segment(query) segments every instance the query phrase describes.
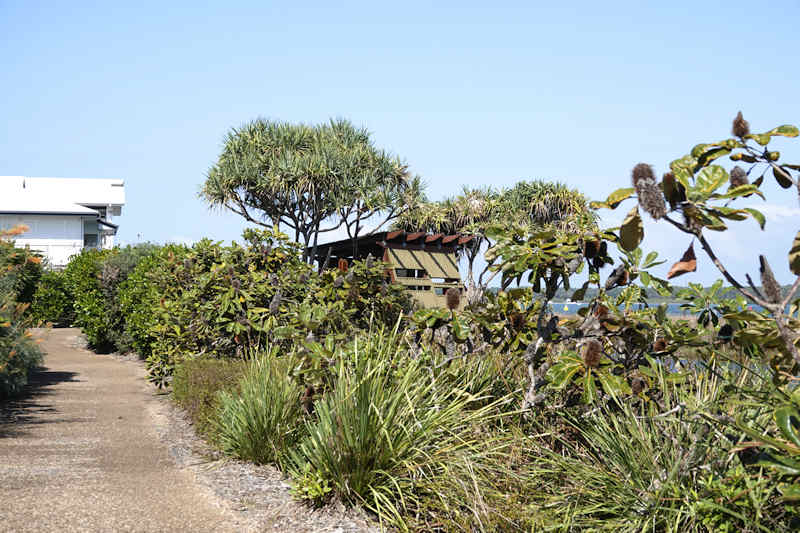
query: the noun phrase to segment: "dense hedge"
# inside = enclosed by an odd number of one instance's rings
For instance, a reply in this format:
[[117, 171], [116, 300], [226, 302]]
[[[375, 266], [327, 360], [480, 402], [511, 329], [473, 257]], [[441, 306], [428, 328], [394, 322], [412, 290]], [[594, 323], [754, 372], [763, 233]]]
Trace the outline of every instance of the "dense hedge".
[[[135, 351], [146, 359], [151, 380], [161, 386], [169, 382], [177, 362], [202, 356], [217, 358], [242, 358], [269, 345], [301, 350], [306, 341], [336, 341], [350, 338], [354, 331], [369, 327], [371, 323], [392, 324], [411, 306], [410, 301], [400, 287], [386, 283], [384, 268], [377, 260], [358, 261], [346, 272], [331, 270], [320, 273], [301, 260], [300, 248], [279, 233], [246, 230], [243, 243], [225, 245], [205, 239], [190, 247], [178, 245], [155, 246], [149, 244], [103, 251], [87, 250], [73, 258], [62, 273], [48, 273], [37, 294], [34, 316], [43, 321], [66, 323], [73, 319], [62, 303], [70, 300], [75, 324], [83, 329], [91, 346], [98, 351]], [[314, 366], [313, 356], [306, 354], [308, 366]]]
[[11, 238], [23, 230], [8, 232], [0, 232], [0, 399], [8, 397], [19, 393], [27, 383], [29, 374], [42, 360], [42, 353], [27, 331], [29, 320], [26, 313], [42, 273], [41, 258], [27, 250], [15, 247]]

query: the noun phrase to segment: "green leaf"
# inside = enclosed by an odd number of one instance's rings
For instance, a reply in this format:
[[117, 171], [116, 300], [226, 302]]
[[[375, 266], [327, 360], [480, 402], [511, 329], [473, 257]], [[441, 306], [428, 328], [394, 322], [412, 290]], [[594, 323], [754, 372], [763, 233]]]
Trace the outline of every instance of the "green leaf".
[[777, 182], [782, 188], [787, 189], [794, 184], [789, 173], [778, 165], [772, 164], [772, 172], [774, 177]]
[[755, 183], [743, 185], [729, 189], [725, 194], [720, 194], [716, 193], [711, 195], [710, 198], [715, 199], [731, 199], [743, 196], [748, 196], [754, 193], [764, 199], [764, 196], [758, 188], [758, 184]]
[[635, 206], [628, 214], [622, 224], [620, 230], [620, 246], [627, 251], [632, 251], [636, 249], [644, 238], [644, 232], [642, 220], [638, 210], [638, 206]]
[[641, 278], [642, 282], [642, 283], [645, 287], [649, 287], [651, 280], [649, 273], [645, 271], [641, 271], [639, 274]]
[[800, 500], [800, 484], [794, 483], [796, 484], [783, 484], [779, 485], [779, 490], [780, 490], [784, 500], [789, 501], [796, 501]]
[[595, 201], [590, 203], [590, 206], [594, 209], [605, 208], [610, 209], [614, 209], [623, 201], [633, 196], [635, 189], [631, 187], [632, 188], [622, 188], [617, 190], [610, 194], [604, 202]]
[[682, 158], [675, 160], [670, 163], [670, 167], [675, 177], [684, 187], [688, 192], [690, 180], [693, 178], [693, 168], [697, 165], [697, 160], [690, 155], [687, 155]]
[[585, 404], [590, 404], [595, 402], [597, 398], [597, 387], [595, 383], [593, 372], [589, 371], [585, 374], [584, 381], [583, 400]]
[[707, 197], [728, 181], [729, 177], [728, 172], [722, 167], [718, 165], [713, 165], [703, 169], [697, 174], [696, 187]]
[[765, 216], [759, 211], [755, 209], [751, 208], [744, 208], [744, 211], [748, 212], [759, 224], [762, 230], [764, 229], [766, 221]]
[[770, 141], [771, 137], [771, 133], [765, 133], [763, 134], [750, 134], [744, 137], [753, 140], [762, 146], [766, 146]]
[[789, 267], [792, 273], [796, 275], [800, 276], [800, 232], [798, 232], [795, 237], [793, 242], [792, 247], [789, 253]]
[[723, 147], [718, 147], [710, 150], [704, 153], [698, 158], [698, 162], [697, 166], [701, 168], [706, 166], [717, 158], [722, 157], [730, 153], [731, 151], [730, 149]]
[[788, 405], [775, 409], [774, 416], [777, 425], [784, 437], [800, 448], [800, 436], [795, 425], [800, 423], [800, 415], [794, 407]]
[[796, 126], [790, 125], [783, 125], [772, 129], [767, 133], [771, 135], [776, 135], [788, 137], [796, 137], [800, 134], [800, 130]]

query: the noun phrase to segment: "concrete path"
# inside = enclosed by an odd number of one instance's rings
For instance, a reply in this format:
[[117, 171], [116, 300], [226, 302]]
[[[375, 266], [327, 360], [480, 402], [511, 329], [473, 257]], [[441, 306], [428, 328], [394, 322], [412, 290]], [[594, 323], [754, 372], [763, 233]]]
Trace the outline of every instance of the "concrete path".
[[42, 332], [43, 347], [47, 353], [44, 370], [35, 375], [26, 396], [0, 408], [0, 531], [198, 531], [236, 531], [235, 520], [208, 489], [196, 482], [192, 471], [179, 469], [170, 458], [166, 446], [157, 438], [156, 427], [161, 423], [158, 398], [145, 379], [140, 365], [122, 363], [107, 355], [97, 355], [77, 347], [79, 329], [59, 329]]

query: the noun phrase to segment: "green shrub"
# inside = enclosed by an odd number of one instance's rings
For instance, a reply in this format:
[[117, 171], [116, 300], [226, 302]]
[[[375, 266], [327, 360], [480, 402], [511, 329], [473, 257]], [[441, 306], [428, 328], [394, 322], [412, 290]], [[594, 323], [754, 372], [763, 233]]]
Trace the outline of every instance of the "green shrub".
[[272, 353], [268, 352], [254, 358], [241, 382], [238, 393], [222, 391], [219, 396], [220, 407], [217, 418], [216, 432], [220, 447], [226, 452], [242, 459], [260, 463], [283, 463], [290, 446], [295, 444], [303, 429], [301, 398], [303, 390], [288, 374], [295, 361], [290, 357], [277, 357]]
[[175, 283], [172, 273], [169, 269], [176, 257], [182, 257], [188, 253], [188, 249], [182, 245], [169, 244], [159, 248], [155, 248], [147, 255], [143, 256], [119, 287], [117, 293], [118, 302], [124, 321], [124, 334], [130, 341], [132, 350], [144, 359], [151, 355], [156, 336], [153, 330], [158, 320], [158, 311], [160, 299], [171, 283]]
[[36, 290], [30, 310], [31, 316], [36, 323], [50, 323], [60, 326], [70, 326], [75, 318], [72, 296], [67, 289], [64, 273], [58, 271], [48, 270], [43, 273]]
[[42, 274], [41, 257], [33, 253], [27, 248], [18, 248], [10, 238], [26, 231], [24, 226], [7, 231], [0, 230], [0, 277], [4, 278], [5, 293], [11, 291], [12, 299], [20, 303], [31, 303], [38, 283]]
[[123, 312], [122, 301], [119, 293], [124, 283], [140, 261], [147, 257], [151, 256], [156, 249], [155, 245], [146, 243], [116, 249], [102, 261], [100, 273], [100, 285], [105, 313], [108, 318], [108, 330], [105, 334], [113, 348], [120, 352], [128, 352], [134, 350], [134, 341], [125, 326], [126, 322], [126, 317]]
[[[406, 357], [396, 330], [389, 334], [375, 330], [337, 354], [332, 389], [314, 404], [315, 418], [306, 423], [307, 436], [291, 452], [290, 469], [296, 480], [312, 479], [317, 488], [327, 483], [338, 497], [349, 503], [361, 503], [389, 524], [404, 526], [406, 518], [420, 512], [422, 503], [436, 500], [440, 508], [456, 513], [483, 513], [465, 501], [463, 487], [481, 486], [489, 471], [489, 459], [497, 450], [494, 438], [480, 429], [495, 417], [498, 402], [485, 402], [481, 392], [470, 394], [464, 388], [475, 379], [473, 371], [457, 372], [442, 380], [431, 367]], [[296, 487], [295, 493], [304, 493], [304, 487]]]
[[23, 316], [27, 304], [17, 304], [8, 298], [8, 292], [4, 295], [0, 294], [0, 399], [19, 394], [27, 383], [30, 372], [42, 362], [43, 354], [26, 330], [27, 322]]
[[[705, 413], [733, 408], [726, 405], [727, 381], [714, 376], [724, 369], [688, 374], [687, 383], [672, 385], [662, 380], [660, 387], [664, 394], [660, 408], [652, 404], [633, 405], [627, 402], [594, 410], [580, 417], [562, 416], [564, 431], [552, 440], [554, 424], [530, 444], [530, 461], [527, 468], [529, 507], [547, 510], [532, 514], [532, 529], [562, 528], [576, 531], [604, 529], [618, 531], [793, 531], [774, 484], [766, 481], [762, 471], [746, 472], [739, 454], [731, 453], [738, 437], [718, 432]], [[740, 385], [750, 386], [754, 383], [740, 381]]]
[[198, 432], [213, 441], [215, 437], [214, 429], [216, 425], [217, 415], [219, 407], [218, 395], [220, 391], [237, 391], [239, 387], [239, 381], [245, 372], [247, 365], [246, 361], [203, 358], [198, 358], [185, 361], [177, 367], [172, 382], [172, 396], [176, 403], [185, 409]]
[[88, 340], [90, 346], [99, 351], [109, 351], [114, 348], [109, 335], [111, 320], [106, 312], [100, 278], [103, 260], [115, 252], [110, 250], [84, 249], [81, 253], [73, 256], [63, 272], [66, 287], [73, 299], [73, 307], [75, 314], [75, 324], [82, 329]]

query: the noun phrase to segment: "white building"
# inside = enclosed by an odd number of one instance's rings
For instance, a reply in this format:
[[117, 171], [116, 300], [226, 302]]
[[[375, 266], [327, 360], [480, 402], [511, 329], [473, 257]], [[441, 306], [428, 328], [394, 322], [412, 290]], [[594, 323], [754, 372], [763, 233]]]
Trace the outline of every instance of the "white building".
[[0, 229], [8, 229], [21, 224], [28, 226], [30, 230], [14, 239], [18, 246], [27, 245], [47, 258], [52, 266], [59, 267], [66, 265], [70, 257], [85, 248], [111, 248], [114, 244], [114, 237], [118, 227], [112, 220], [121, 215], [121, 208], [125, 204], [124, 181], [119, 179], [36, 178], [18, 176], [0, 176]]

